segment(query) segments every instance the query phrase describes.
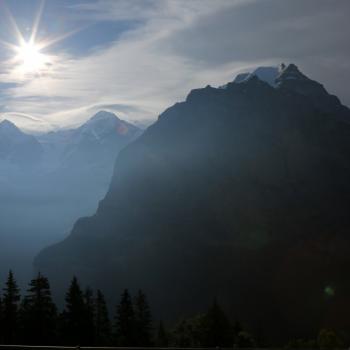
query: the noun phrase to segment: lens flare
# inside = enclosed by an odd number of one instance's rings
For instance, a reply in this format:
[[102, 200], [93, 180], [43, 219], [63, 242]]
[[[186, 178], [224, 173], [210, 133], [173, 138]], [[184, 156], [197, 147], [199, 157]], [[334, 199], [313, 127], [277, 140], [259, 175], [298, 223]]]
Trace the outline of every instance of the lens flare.
[[324, 288], [324, 292], [326, 296], [327, 297], [333, 297], [335, 294], [335, 288], [331, 286], [327, 286]]

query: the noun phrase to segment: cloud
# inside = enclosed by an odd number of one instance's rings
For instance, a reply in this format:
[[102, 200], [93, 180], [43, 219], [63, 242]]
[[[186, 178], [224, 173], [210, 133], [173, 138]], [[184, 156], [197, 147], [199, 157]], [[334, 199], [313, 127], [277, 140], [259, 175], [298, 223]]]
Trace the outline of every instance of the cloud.
[[[131, 28], [116, 36], [116, 40], [94, 50], [84, 57], [76, 57], [66, 52], [57, 54], [56, 63], [45, 76], [39, 76], [6, 89], [6, 106], [10, 110], [22, 113], [29, 113], [44, 119], [51, 125], [69, 126], [80, 124], [100, 108], [107, 107], [123, 118], [133, 121], [152, 121], [168, 106], [184, 98], [191, 89], [209, 84], [220, 85], [232, 79], [237, 73], [259, 65], [277, 64], [282, 61], [294, 61], [304, 69], [305, 73], [322, 82], [346, 102], [350, 103], [346, 81], [349, 80], [349, 47], [346, 43], [349, 26], [347, 17], [349, 2], [340, 0], [335, 7], [331, 2], [322, 0], [296, 1], [291, 2], [276, 0], [257, 1], [251, 0], [180, 0], [116, 1], [102, 0], [69, 4], [70, 17], [77, 21], [83, 20], [111, 22], [116, 21], [132, 21]], [[0, 76], [1, 82], [7, 78]]]
[[98, 0], [93, 2], [74, 4], [68, 7], [77, 11], [75, 18], [104, 21], [131, 20], [143, 20], [147, 22], [154, 20], [172, 20], [177, 19], [182, 22], [190, 20], [199, 15], [210, 13], [218, 9], [229, 7], [235, 7], [244, 5], [257, 0], [219, 0], [215, 1], [209, 0], [166, 0], [162, 1], [156, 0]]
[[[45, 113], [45, 118], [51, 123], [66, 125], [74, 125], [85, 120], [94, 105], [117, 105], [125, 107], [113, 109], [130, 120], [155, 119], [160, 112], [170, 104], [184, 98], [189, 90], [198, 86], [209, 73], [202, 69], [200, 64], [189, 60], [184, 56], [163, 52], [162, 48], [168, 37], [176, 31], [190, 25], [204, 16], [224, 7], [241, 4], [243, 2], [221, 1], [215, 2], [202, 0], [191, 2], [163, 2], [153, 1], [152, 11], [146, 16], [139, 8], [136, 13], [142, 12], [142, 17], [147, 18], [146, 22], [140, 27], [126, 33], [108, 47], [94, 51], [91, 55], [82, 58], [66, 57], [49, 73], [8, 89], [7, 94], [11, 95], [13, 105], [23, 113], [41, 108], [40, 114]], [[83, 8], [87, 9], [90, 15], [101, 19], [102, 13], [107, 13], [110, 20], [116, 12], [116, 19], [120, 18], [119, 8], [115, 6], [116, 2], [103, 1], [96, 4], [98, 11], [94, 12], [92, 5], [76, 5], [80, 15]], [[118, 2], [123, 8], [128, 4], [133, 3], [129, 16], [134, 10], [135, 2]], [[55, 107], [54, 112], [49, 112], [47, 106]], [[42, 107], [37, 99], [42, 99], [44, 103]], [[146, 2], [139, 2], [139, 6], [145, 6]], [[221, 75], [218, 70], [216, 76]]]
[[26, 132], [32, 133], [36, 131], [40, 131], [42, 132], [49, 131], [55, 128], [56, 126], [50, 124], [46, 121], [42, 119], [38, 118], [34, 118], [33, 116], [27, 114], [11, 112], [4, 112], [6, 113], [1, 113], [0, 117], [0, 121], [6, 120], [4, 119], [10, 120], [16, 124], [17, 125], [21, 125], [23, 131], [28, 131]]

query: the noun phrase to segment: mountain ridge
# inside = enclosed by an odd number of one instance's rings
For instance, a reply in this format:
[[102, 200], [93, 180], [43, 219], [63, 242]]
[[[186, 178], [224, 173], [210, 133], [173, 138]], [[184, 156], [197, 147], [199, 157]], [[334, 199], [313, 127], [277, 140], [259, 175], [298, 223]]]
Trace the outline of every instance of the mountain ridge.
[[[108, 291], [110, 300], [124, 287], [145, 289], [154, 303], [158, 317], [172, 320], [202, 309], [215, 297], [234, 315], [254, 329], [260, 328], [262, 334], [270, 341], [277, 333], [280, 341], [292, 336], [306, 337], [326, 325], [340, 329], [350, 326], [346, 315], [350, 308], [346, 296], [350, 289], [346, 276], [350, 261], [346, 253], [350, 243], [347, 233], [350, 226], [348, 207], [350, 199], [350, 124], [350, 110], [329, 94], [321, 101], [315, 98], [319, 93], [319, 85], [311, 80], [288, 79], [275, 88], [255, 76], [242, 83], [228, 83], [225, 89], [207, 88], [192, 90], [184, 102], [177, 103], [162, 113], [157, 122], [148, 128], [143, 135], [120, 152], [109, 190], [93, 216], [79, 219], [67, 239], [41, 252], [35, 260], [35, 266], [49, 276], [56, 288], [64, 286], [72, 275], [78, 275], [82, 282]], [[323, 292], [328, 285], [336, 286], [337, 293], [329, 299]], [[58, 267], [65, 273], [61, 276], [53, 274]]]

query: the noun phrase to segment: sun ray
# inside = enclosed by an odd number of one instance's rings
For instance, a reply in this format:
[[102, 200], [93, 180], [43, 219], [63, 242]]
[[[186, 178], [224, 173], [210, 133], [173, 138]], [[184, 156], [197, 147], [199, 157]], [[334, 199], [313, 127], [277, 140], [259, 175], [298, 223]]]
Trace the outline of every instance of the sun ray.
[[51, 38], [48, 37], [39, 39], [39, 31], [45, 6], [45, 0], [40, 0], [39, 6], [35, 14], [29, 38], [25, 38], [9, 8], [2, 2], [1, 4], [12, 28], [16, 38], [17, 43], [13, 43], [0, 39], [0, 44], [4, 46], [14, 53], [13, 58], [7, 61], [9, 67], [13, 67], [11, 70], [14, 74], [20, 78], [26, 78], [48, 73], [49, 71], [59, 56], [49, 55], [45, 49], [52, 46], [85, 29], [87, 26], [81, 27]]
[[51, 38], [52, 39], [47, 39], [37, 43], [41, 50], [42, 49], [47, 48], [64, 40], [68, 38], [85, 29], [88, 26], [84, 26], [84, 27], [77, 28], [69, 32], [63, 34], [59, 36]]
[[5, 41], [1, 39], [0, 40], [0, 45], [1, 43], [4, 47], [5, 46], [13, 51], [16, 51], [18, 47], [18, 45], [13, 44], [9, 42]]
[[41, 0], [36, 16], [32, 27], [32, 30], [29, 42], [33, 44], [34, 43], [35, 43], [41, 20], [43, 12], [45, 5], [45, 0]]
[[25, 40], [14, 18], [11, 12], [4, 2], [3, 4], [3, 7], [6, 14], [7, 14], [8, 18], [17, 38], [17, 40], [20, 45], [24, 43], [25, 41]]

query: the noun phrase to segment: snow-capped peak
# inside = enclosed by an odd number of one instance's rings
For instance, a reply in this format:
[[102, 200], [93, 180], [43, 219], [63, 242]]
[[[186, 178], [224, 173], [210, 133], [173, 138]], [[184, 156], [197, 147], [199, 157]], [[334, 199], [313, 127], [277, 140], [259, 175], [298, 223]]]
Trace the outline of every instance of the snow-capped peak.
[[79, 143], [82, 137], [83, 138], [93, 139], [101, 142], [105, 140], [108, 135], [117, 134], [123, 136], [136, 133], [139, 129], [137, 127], [125, 121], [121, 120], [113, 113], [105, 111], [101, 111], [96, 114], [90, 119], [76, 130], [75, 134], [76, 142]]
[[114, 114], [110, 112], [105, 111], [101, 111], [96, 114], [79, 128], [77, 130], [79, 135], [90, 135], [94, 138], [98, 140], [104, 137], [102, 136], [111, 132], [111, 130], [115, 130], [118, 124], [121, 123], [120, 119]]
[[105, 111], [101, 111], [97, 113], [85, 123], [83, 125], [92, 127], [90, 126], [94, 125], [99, 124], [107, 124], [109, 125], [117, 123], [115, 122], [120, 122], [121, 120], [113, 113]]
[[273, 87], [277, 86], [276, 80], [280, 73], [281, 73], [282, 65], [280, 66], [265, 66], [256, 68], [253, 72], [249, 73], [249, 72], [240, 74], [235, 78], [233, 82], [236, 83], [240, 83], [245, 82], [249, 80], [253, 77], [257, 77], [261, 80], [267, 83]]
[[283, 63], [278, 66], [265, 66], [259, 67], [250, 73], [248, 72], [237, 75], [233, 82], [236, 83], [241, 83], [245, 82], [249, 80], [253, 77], [256, 77], [262, 81], [266, 82], [271, 86], [276, 88], [284, 81], [293, 79], [296, 80], [309, 80], [306, 76], [299, 71], [298, 67], [294, 64], [290, 64], [287, 66]]

